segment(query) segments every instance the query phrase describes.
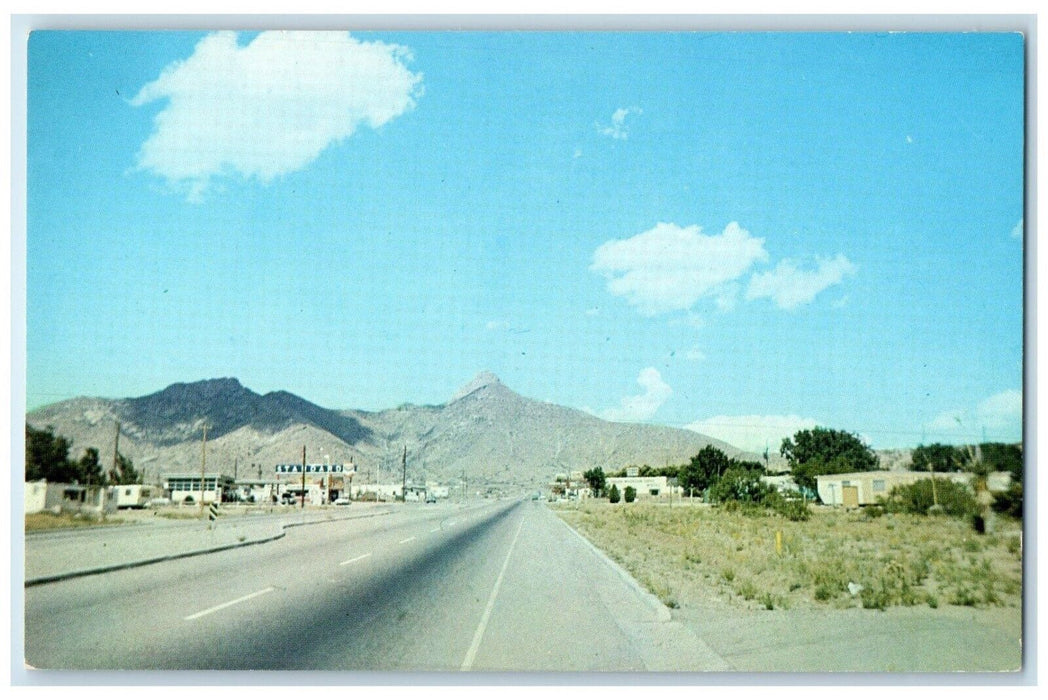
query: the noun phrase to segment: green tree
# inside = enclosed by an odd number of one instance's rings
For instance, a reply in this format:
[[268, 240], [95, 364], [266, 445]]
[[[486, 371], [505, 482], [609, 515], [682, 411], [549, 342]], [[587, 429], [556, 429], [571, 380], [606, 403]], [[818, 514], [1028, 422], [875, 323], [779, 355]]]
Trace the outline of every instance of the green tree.
[[614, 504], [620, 502], [620, 493], [617, 485], [613, 484], [610, 489], [608, 494], [610, 503]]
[[719, 478], [730, 466], [730, 461], [724, 452], [712, 445], [707, 445], [686, 464], [681, 466], [678, 473], [678, 484], [687, 492], [690, 488], [701, 492], [716, 482]]
[[765, 473], [765, 466], [759, 462], [750, 460], [737, 460], [734, 458], [729, 459], [729, 468], [735, 467], [751, 471], [755, 471], [761, 474]]
[[1009, 472], [1012, 477], [1013, 481], [1022, 482], [1023, 478], [1023, 457], [1021, 444], [987, 443], [983, 443], [978, 446], [984, 462], [988, 471], [992, 472], [996, 471]]
[[135, 469], [131, 460], [122, 454], [118, 453], [116, 469], [109, 471], [109, 482], [115, 485], [136, 484], [140, 483], [141, 478], [139, 474]]
[[26, 447], [25, 480], [30, 481], [45, 479], [50, 482], [71, 483], [77, 480], [78, 470], [68, 457], [70, 442], [64, 437], [55, 435], [53, 426], [40, 430], [26, 424]]
[[953, 446], [934, 443], [928, 446], [920, 445], [914, 449], [912, 456], [913, 464], [913, 470], [918, 471], [951, 472], [962, 470], [966, 460], [965, 452]]
[[86, 484], [105, 485], [106, 481], [105, 475], [99, 460], [99, 452], [97, 448], [89, 447], [85, 451], [78, 463], [79, 480]]
[[606, 476], [602, 468], [596, 467], [583, 473], [583, 477], [590, 487], [593, 493], [594, 497], [600, 497], [604, 490], [606, 483]]
[[633, 486], [626, 486], [623, 493], [623, 498], [626, 503], [631, 503], [635, 501], [637, 493], [636, 490]]
[[817, 427], [813, 429], [798, 431], [792, 439], [788, 438], [783, 440], [780, 450], [781, 455], [787, 459], [795, 482], [801, 487], [811, 490], [816, 490], [816, 476], [821, 475], [876, 470], [879, 462], [876, 455], [857, 435], [844, 431]]
[[715, 502], [737, 501], [744, 503], [762, 503], [772, 487], [760, 481], [763, 469], [756, 470], [738, 466], [731, 466], [710, 488], [710, 498]]

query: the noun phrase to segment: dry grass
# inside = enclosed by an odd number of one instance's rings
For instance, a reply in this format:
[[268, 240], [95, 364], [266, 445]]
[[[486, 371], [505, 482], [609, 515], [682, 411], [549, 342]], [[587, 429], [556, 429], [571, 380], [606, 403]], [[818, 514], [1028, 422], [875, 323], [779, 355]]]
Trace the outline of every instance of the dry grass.
[[[817, 508], [809, 521], [792, 522], [767, 511], [747, 513], [700, 506], [671, 507], [641, 503], [611, 505], [605, 502], [587, 502], [576, 507], [557, 509], [558, 514], [619, 563], [669, 607], [724, 605], [750, 608], [857, 607], [878, 608], [919, 605], [1021, 606], [1021, 523], [1000, 520], [996, 535], [976, 535], [965, 520], [892, 514], [872, 518], [860, 511]], [[781, 532], [781, 552], [776, 548], [776, 531]]]
[[102, 525], [118, 525], [123, 524], [123, 519], [108, 516], [102, 521], [93, 517], [64, 513], [58, 515], [48, 512], [41, 512], [25, 515], [25, 532], [59, 529], [64, 529], [84, 527], [96, 527]]

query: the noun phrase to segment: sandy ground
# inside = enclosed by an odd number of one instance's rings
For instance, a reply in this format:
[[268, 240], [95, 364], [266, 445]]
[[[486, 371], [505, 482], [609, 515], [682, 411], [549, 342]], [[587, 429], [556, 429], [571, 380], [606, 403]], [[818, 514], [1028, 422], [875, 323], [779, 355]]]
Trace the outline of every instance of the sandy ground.
[[881, 611], [860, 609], [740, 610], [688, 608], [673, 611], [673, 616], [687, 625], [737, 671], [774, 672], [842, 672], [931, 673], [1021, 671], [1022, 612], [1016, 608], [985, 608], [945, 606], [935, 609], [924, 607], [896, 607]]

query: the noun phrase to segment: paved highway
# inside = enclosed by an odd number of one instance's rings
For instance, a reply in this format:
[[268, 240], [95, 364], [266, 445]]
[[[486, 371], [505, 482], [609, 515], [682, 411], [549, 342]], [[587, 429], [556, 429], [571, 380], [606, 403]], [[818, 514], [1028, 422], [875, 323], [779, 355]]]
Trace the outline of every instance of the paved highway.
[[467, 507], [451, 505], [400, 507], [390, 516], [331, 522], [289, 529], [283, 539], [260, 545], [25, 588], [25, 651], [27, 664], [41, 669], [170, 669], [458, 671], [561, 671], [726, 670], [725, 662], [657, 604], [540, 502], [490, 502]]

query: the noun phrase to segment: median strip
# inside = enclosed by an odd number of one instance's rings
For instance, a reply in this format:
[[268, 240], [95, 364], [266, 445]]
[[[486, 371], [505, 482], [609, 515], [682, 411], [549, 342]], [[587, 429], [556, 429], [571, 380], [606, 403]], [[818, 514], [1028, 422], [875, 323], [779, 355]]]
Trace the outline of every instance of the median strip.
[[225, 603], [220, 604], [202, 611], [190, 615], [183, 618], [187, 622], [213, 613], [232, 606], [241, 603], [270, 592], [274, 591], [275, 587], [268, 587], [266, 588]]

